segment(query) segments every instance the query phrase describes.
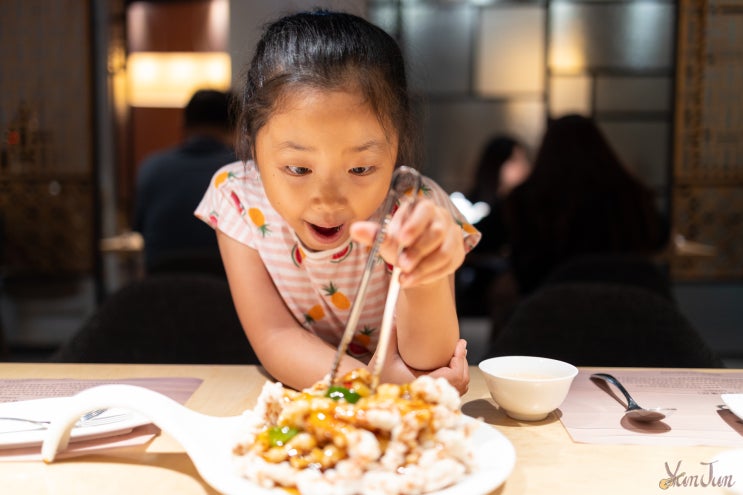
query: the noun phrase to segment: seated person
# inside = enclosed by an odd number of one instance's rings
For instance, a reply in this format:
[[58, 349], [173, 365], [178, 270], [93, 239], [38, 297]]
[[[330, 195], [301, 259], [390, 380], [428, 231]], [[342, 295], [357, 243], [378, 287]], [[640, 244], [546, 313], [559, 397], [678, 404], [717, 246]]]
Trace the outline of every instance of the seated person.
[[655, 255], [662, 250], [667, 239], [665, 223], [657, 207], [654, 195], [621, 161], [593, 120], [579, 115], [568, 115], [550, 122], [543, 138], [530, 176], [510, 193], [504, 204], [504, 213], [511, 244], [511, 266], [521, 294], [526, 295], [537, 289], [557, 266], [580, 255], [595, 254]]
[[483, 239], [473, 251], [473, 254], [494, 255], [502, 255], [507, 250], [508, 242], [507, 233], [502, 217], [502, 203], [509, 193], [529, 176], [532, 167], [528, 157], [526, 147], [518, 141], [508, 136], [500, 135], [494, 137], [488, 142], [483, 151], [476, 172], [472, 189], [468, 192], [467, 197], [472, 203], [482, 201], [488, 204], [491, 212], [476, 225], [483, 234]]
[[149, 274], [157, 271], [186, 270], [223, 272], [217, 243], [213, 230], [193, 216], [193, 212], [200, 201], [214, 173], [223, 165], [237, 160], [233, 147], [234, 127], [230, 117], [230, 97], [228, 93], [211, 90], [199, 90], [191, 98], [184, 110], [184, 138], [181, 144], [173, 148], [158, 152], [146, 158], [137, 170], [134, 229], [142, 234], [145, 244], [145, 268]]
[[526, 179], [531, 171], [531, 164], [529, 160], [526, 145], [507, 135], [496, 135], [489, 140], [483, 149], [473, 180], [473, 185], [466, 195], [471, 203], [484, 202], [490, 207], [490, 213], [478, 222], [476, 227], [483, 234], [480, 243], [468, 254], [464, 264], [457, 274], [457, 303], [460, 316], [489, 316], [495, 321], [500, 321], [509, 313], [514, 297], [514, 292], [507, 261], [509, 246], [508, 234], [503, 220], [502, 203], [509, 193]]

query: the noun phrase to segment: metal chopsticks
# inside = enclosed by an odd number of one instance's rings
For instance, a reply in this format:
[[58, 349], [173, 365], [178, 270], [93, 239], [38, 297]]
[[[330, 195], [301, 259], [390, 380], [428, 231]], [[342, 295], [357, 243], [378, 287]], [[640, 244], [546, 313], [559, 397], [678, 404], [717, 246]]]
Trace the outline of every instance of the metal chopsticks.
[[[354, 299], [346, 326], [334, 358], [329, 377], [329, 385], [334, 383], [342, 357], [346, 352], [356, 330], [371, 274], [377, 261], [379, 249], [386, 235], [388, 225], [399, 203], [404, 200], [414, 203], [421, 188], [421, 176], [416, 170], [406, 166], [400, 166], [394, 172], [389, 190], [382, 209], [382, 216], [380, 220], [380, 226], [373, 243]], [[400, 271], [398, 267], [394, 267], [385, 307], [377, 350], [378, 357], [373, 372], [372, 389], [376, 388], [380, 374], [382, 370], [389, 341], [394, 313], [394, 309], [400, 289], [399, 282]]]

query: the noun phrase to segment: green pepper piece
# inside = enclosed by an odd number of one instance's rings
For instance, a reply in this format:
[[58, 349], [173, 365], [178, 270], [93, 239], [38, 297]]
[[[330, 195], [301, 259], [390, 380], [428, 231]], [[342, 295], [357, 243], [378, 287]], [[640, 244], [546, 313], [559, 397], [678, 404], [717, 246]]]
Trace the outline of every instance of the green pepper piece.
[[331, 386], [328, 390], [326, 396], [336, 401], [342, 399], [349, 403], [356, 403], [361, 397], [358, 393], [345, 387], [341, 386]]
[[276, 426], [271, 428], [270, 428], [268, 433], [269, 443], [271, 447], [280, 447], [282, 446], [297, 434], [300, 433], [298, 429], [288, 426]]

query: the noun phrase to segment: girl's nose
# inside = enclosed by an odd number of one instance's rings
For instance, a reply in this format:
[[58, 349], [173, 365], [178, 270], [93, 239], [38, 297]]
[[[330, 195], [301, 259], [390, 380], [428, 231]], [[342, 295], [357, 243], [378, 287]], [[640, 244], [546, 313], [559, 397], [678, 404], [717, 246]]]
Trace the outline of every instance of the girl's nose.
[[318, 185], [314, 199], [314, 202], [319, 205], [329, 208], [336, 208], [345, 205], [347, 200], [342, 181], [333, 175], [318, 178]]

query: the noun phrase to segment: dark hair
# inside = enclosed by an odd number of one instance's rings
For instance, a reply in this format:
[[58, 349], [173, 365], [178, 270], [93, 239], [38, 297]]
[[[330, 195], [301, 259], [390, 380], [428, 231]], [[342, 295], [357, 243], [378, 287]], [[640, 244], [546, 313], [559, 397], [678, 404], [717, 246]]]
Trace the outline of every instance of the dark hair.
[[246, 74], [238, 124], [239, 134], [237, 148], [239, 157], [244, 160], [251, 158], [256, 134], [266, 123], [284, 95], [293, 88], [306, 87], [330, 90], [358, 86], [385, 129], [397, 132], [399, 139], [398, 164], [417, 165], [416, 140], [413, 135], [412, 114], [405, 73], [405, 67], [401, 51], [394, 39], [380, 28], [357, 16], [347, 13], [317, 10], [286, 16], [268, 25], [257, 45], [255, 53]]
[[529, 292], [559, 263], [579, 254], [606, 253], [625, 253], [650, 254], [658, 250], [666, 239], [663, 221], [656, 204], [654, 194], [625, 167], [593, 120], [579, 115], [568, 115], [549, 122], [529, 177], [509, 195], [504, 206], [507, 224], [512, 243], [512, 265], [523, 291]]
[[234, 120], [231, 113], [231, 97], [230, 93], [214, 90], [202, 89], [195, 92], [187, 104], [184, 110], [184, 126], [187, 128], [202, 127], [207, 126], [228, 130], [233, 128]]
[[575, 114], [571, 114], [549, 121], [536, 157], [532, 174], [532, 182], [546, 190], [557, 191], [553, 184], [573, 188], [578, 187], [582, 189], [586, 187], [616, 190], [625, 190], [629, 187], [645, 189], [623, 164], [595, 122], [590, 118]]
[[519, 142], [509, 136], [501, 135], [497, 135], [489, 140], [483, 150], [475, 173], [473, 186], [467, 196], [469, 200], [473, 202], [482, 201], [489, 203], [493, 203], [500, 184], [500, 175], [502, 166], [509, 158], [517, 146], [522, 146]]

